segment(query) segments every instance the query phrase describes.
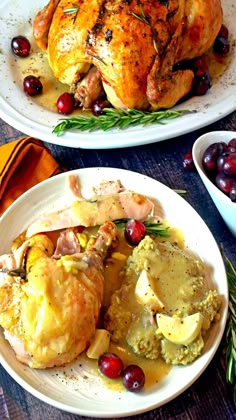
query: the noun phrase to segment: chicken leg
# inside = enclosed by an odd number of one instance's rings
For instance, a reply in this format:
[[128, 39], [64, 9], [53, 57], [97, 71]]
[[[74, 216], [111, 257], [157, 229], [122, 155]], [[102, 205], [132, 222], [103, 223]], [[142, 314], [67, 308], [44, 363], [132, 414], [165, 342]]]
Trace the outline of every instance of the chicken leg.
[[59, 260], [46, 256], [39, 258], [31, 268], [27, 275], [26, 282], [16, 276], [12, 276], [8, 273], [0, 287], [0, 324], [3, 328], [6, 337], [14, 349], [17, 359], [33, 368], [47, 368], [64, 364], [73, 360], [86, 349], [95, 331], [102, 303], [104, 286], [103, 263], [110, 247], [117, 243], [117, 227], [109, 221], [101, 225], [94, 243], [83, 253], [63, 256]]

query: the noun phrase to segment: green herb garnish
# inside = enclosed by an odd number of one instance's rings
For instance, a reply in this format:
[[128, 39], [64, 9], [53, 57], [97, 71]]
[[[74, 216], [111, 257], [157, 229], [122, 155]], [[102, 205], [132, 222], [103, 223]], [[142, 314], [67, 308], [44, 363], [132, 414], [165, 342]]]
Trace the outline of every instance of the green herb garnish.
[[156, 34], [154, 30], [151, 25], [150, 20], [150, 18], [145, 16], [145, 14], [143, 8], [141, 4], [139, 4], [140, 14], [138, 14], [134, 12], [131, 13], [134, 17], [138, 19], [144, 23], [150, 26], [151, 28], [152, 33], [153, 37], [153, 45], [156, 52], [157, 53], [158, 53], [158, 49], [155, 37], [156, 35], [154, 34]]
[[174, 191], [179, 195], [183, 197], [187, 194], [187, 191], [186, 190], [178, 189], [173, 189], [173, 191]]
[[153, 43], [154, 49], [156, 52], [157, 53], [158, 53], [158, 49], [157, 44], [155, 39], [153, 39]]
[[92, 131], [100, 129], [106, 131], [112, 128], [116, 127], [123, 129], [129, 126], [141, 125], [146, 126], [152, 124], [164, 124], [168, 121], [179, 117], [191, 111], [185, 110], [168, 110], [148, 112], [149, 111], [142, 111], [134, 109], [125, 110], [125, 109], [104, 108], [103, 113], [99, 116], [80, 115], [76, 117], [64, 118], [59, 124], [55, 126], [52, 132], [59, 136], [63, 134], [66, 130], [73, 129], [78, 129], [82, 131]]
[[146, 233], [152, 235], [164, 237], [168, 237], [169, 235], [169, 231], [168, 233], [169, 227], [163, 227], [163, 223], [159, 222], [157, 222], [155, 223], [146, 221], [144, 224], [146, 228]]
[[75, 14], [74, 18], [73, 19], [73, 23], [74, 23], [77, 17], [79, 10], [79, 6], [75, 4], [73, 4], [72, 7], [64, 10], [64, 13], [68, 15], [72, 15]]
[[104, 65], [106, 65], [106, 62], [105, 64], [104, 60], [97, 56], [93, 56], [93, 60], [94, 59], [98, 61]]
[[[146, 233], [150, 235], [160, 236], [163, 237], [168, 237], [169, 235], [169, 231], [168, 233], [169, 227], [164, 227], [162, 222], [158, 221], [156, 222], [148, 221], [144, 221], [143, 223], [146, 228]], [[121, 218], [123, 219], [118, 219], [112, 222], [122, 228], [123, 230], [126, 224], [130, 219], [128, 218]]]
[[225, 338], [226, 356], [226, 378], [227, 382], [233, 387], [233, 394], [234, 402], [236, 402], [236, 270], [231, 261], [223, 254], [223, 258], [225, 263], [226, 270], [229, 289], [229, 303], [228, 318], [227, 322]]
[[138, 5], [140, 10], [140, 15], [133, 12], [131, 14], [138, 19], [144, 23], [147, 23], [145, 24], [150, 25], [150, 23], [147, 17], [145, 16], [143, 8], [141, 4]]

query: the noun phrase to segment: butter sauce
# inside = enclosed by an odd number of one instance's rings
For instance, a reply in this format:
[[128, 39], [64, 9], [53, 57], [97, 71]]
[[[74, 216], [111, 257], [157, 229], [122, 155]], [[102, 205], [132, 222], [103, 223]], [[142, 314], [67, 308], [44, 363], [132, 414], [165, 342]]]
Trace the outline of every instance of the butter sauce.
[[[145, 389], [153, 387], [164, 377], [171, 371], [171, 365], [169, 365], [161, 358], [154, 360], [136, 356], [127, 345], [123, 344], [122, 345], [111, 342], [109, 351], [113, 352], [121, 357], [125, 366], [132, 364], [137, 364], [142, 368], [145, 374]], [[114, 252], [119, 254], [125, 258], [115, 258], [111, 255], [106, 259], [104, 277], [105, 275], [104, 294], [103, 305], [99, 327], [103, 327], [103, 315], [110, 303], [111, 296], [115, 290], [119, 288], [121, 284], [121, 277], [118, 275], [126, 263], [128, 256], [132, 254], [133, 248], [125, 240], [123, 235], [121, 233], [118, 246]], [[100, 373], [97, 366], [97, 360], [88, 359], [86, 356], [86, 351], [80, 357], [84, 360], [89, 361], [91, 367], [95, 374], [100, 375], [105, 386], [114, 391], [118, 392], [125, 391], [125, 389], [120, 379], [109, 379]], [[159, 238], [158, 241], [171, 241], [176, 243], [180, 248], [184, 248], [184, 239], [182, 234], [178, 229], [170, 228], [169, 232], [170, 234], [168, 238]], [[46, 233], [55, 244], [57, 240], [60, 231], [55, 231]], [[86, 228], [83, 233], [94, 236], [96, 233], [97, 228]]]
[[16, 68], [17, 72], [20, 76], [22, 83], [24, 78], [29, 75], [33, 75], [40, 78], [40, 80], [43, 85], [43, 93], [31, 99], [34, 100], [33, 101], [44, 108], [57, 113], [56, 103], [59, 96], [63, 93], [69, 91], [69, 87], [63, 84], [57, 80], [54, 76], [50, 67], [48, 63], [47, 54], [39, 50], [32, 37], [28, 37], [31, 44], [31, 52], [29, 56], [23, 59], [16, 59]]
[[[57, 113], [56, 103], [58, 98], [62, 93], [70, 91], [70, 87], [58, 81], [53, 74], [48, 62], [47, 53], [40, 51], [35, 42], [32, 36], [27, 36], [32, 46], [30, 55], [28, 57], [21, 59], [20, 58], [15, 60], [17, 74], [20, 75], [21, 82], [27, 75], [32, 75], [39, 77], [43, 85], [43, 93], [33, 98], [33, 101], [44, 108]], [[211, 48], [205, 55], [207, 61], [212, 82], [212, 84], [216, 83], [218, 78], [222, 75], [230, 63], [231, 57], [231, 53], [225, 56], [221, 56], [214, 53]], [[76, 109], [73, 114], [84, 112], [88, 112], [80, 109]]]

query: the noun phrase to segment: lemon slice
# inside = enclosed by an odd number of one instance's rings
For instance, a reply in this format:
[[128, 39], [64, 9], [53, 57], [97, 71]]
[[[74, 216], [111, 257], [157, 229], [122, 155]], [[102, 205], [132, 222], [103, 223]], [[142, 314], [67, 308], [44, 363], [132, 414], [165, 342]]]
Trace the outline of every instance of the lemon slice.
[[145, 270], [143, 270], [140, 275], [137, 281], [135, 289], [135, 294], [136, 298], [140, 304], [144, 305], [148, 305], [155, 309], [159, 311], [164, 309], [164, 305], [157, 295], [154, 290], [154, 282], [153, 280], [148, 274]]
[[191, 315], [183, 318], [173, 317], [168, 316], [164, 314], [157, 314], [156, 318], [159, 329], [166, 339], [167, 339], [175, 344], [183, 345], [187, 345], [194, 341], [200, 333], [202, 325], [202, 316], [200, 312]]
[[108, 351], [109, 350], [110, 340], [110, 332], [104, 329], [98, 329], [95, 331], [95, 335], [86, 353], [89, 358], [93, 359], [97, 359], [101, 356], [100, 355]]

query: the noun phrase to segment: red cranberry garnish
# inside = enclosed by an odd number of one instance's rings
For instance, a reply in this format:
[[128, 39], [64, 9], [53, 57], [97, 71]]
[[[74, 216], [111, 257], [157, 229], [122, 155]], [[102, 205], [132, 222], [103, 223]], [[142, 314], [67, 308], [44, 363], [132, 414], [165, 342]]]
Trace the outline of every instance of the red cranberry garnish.
[[74, 97], [72, 94], [68, 92], [64, 92], [58, 99], [56, 105], [59, 112], [66, 115], [72, 113], [74, 109]]
[[100, 371], [107, 377], [112, 379], [117, 378], [120, 376], [123, 369], [123, 363], [119, 356], [113, 353], [104, 353], [99, 357], [98, 362], [98, 366]]
[[194, 162], [193, 160], [192, 153], [193, 152], [189, 151], [185, 153], [183, 159], [183, 166], [185, 170], [190, 171], [194, 170], [195, 168]]
[[201, 56], [203, 57], [199, 57], [193, 60], [193, 69], [195, 76], [199, 76], [207, 72], [208, 72], [208, 64], [205, 56]]
[[236, 148], [236, 138], [234, 138], [230, 140], [228, 144], [228, 146]]
[[144, 237], [146, 233], [146, 228], [144, 224], [142, 222], [131, 219], [126, 223], [125, 230], [125, 237], [128, 243], [129, 243], [132, 245], [138, 245], [139, 243]]
[[206, 149], [203, 154], [202, 161], [204, 168], [208, 173], [216, 170], [217, 168], [217, 162], [218, 158], [226, 149], [227, 145], [223, 142], [218, 142], [220, 143], [213, 143], [209, 146]]
[[236, 202], [236, 151], [234, 147], [236, 144], [236, 138], [234, 138], [229, 141], [228, 145], [224, 142], [213, 143], [206, 148], [203, 154], [202, 160], [202, 164], [205, 170], [206, 174], [217, 187], [225, 194], [230, 198], [232, 202]]
[[138, 392], [142, 390], [144, 386], [145, 382], [145, 375], [143, 371], [139, 366], [135, 365], [128, 365], [124, 370], [122, 374], [122, 381], [125, 387], [128, 391], [134, 392]]
[[232, 202], [236, 203], [236, 179], [234, 183], [233, 182], [230, 189], [229, 196]]
[[224, 173], [218, 173], [216, 176], [215, 182], [217, 186], [221, 191], [227, 195], [229, 195], [231, 189], [235, 182], [235, 181], [234, 177], [225, 175]]
[[26, 76], [23, 81], [23, 88], [26, 93], [31, 96], [35, 96], [41, 94], [43, 89], [43, 86], [41, 82], [39, 77], [36, 77], [32, 75], [28, 75], [30, 76]]
[[216, 54], [222, 55], [226, 55], [228, 54], [230, 49], [230, 45], [229, 40], [221, 36], [217, 37], [213, 45], [213, 49]]
[[15, 37], [14, 37], [11, 42], [11, 48], [14, 54], [15, 55], [19, 57], [24, 58], [28, 56], [30, 52], [31, 46], [30, 42], [29, 41], [26, 37], [20, 35]]
[[227, 148], [227, 152], [232, 153], [236, 152], [236, 138], [233, 138], [233, 140], [232, 138], [228, 144]]
[[228, 39], [229, 33], [228, 29], [223, 23], [217, 36], [218, 37], [222, 37], [226, 39]]
[[226, 175], [236, 175], [236, 153], [227, 153], [224, 159], [223, 170]]
[[218, 173], [223, 172], [224, 165], [225, 161], [225, 158], [227, 154], [227, 152], [220, 154], [217, 160], [217, 171], [220, 172]]
[[105, 108], [109, 107], [109, 105], [108, 101], [100, 99], [96, 101], [92, 104], [91, 110], [92, 112], [95, 116], [98, 116], [102, 114], [104, 109]]
[[193, 87], [193, 94], [197, 96], [201, 96], [206, 94], [206, 92], [210, 89], [211, 85], [211, 79], [208, 71], [206, 71], [199, 74], [199, 73], [195, 75]]

